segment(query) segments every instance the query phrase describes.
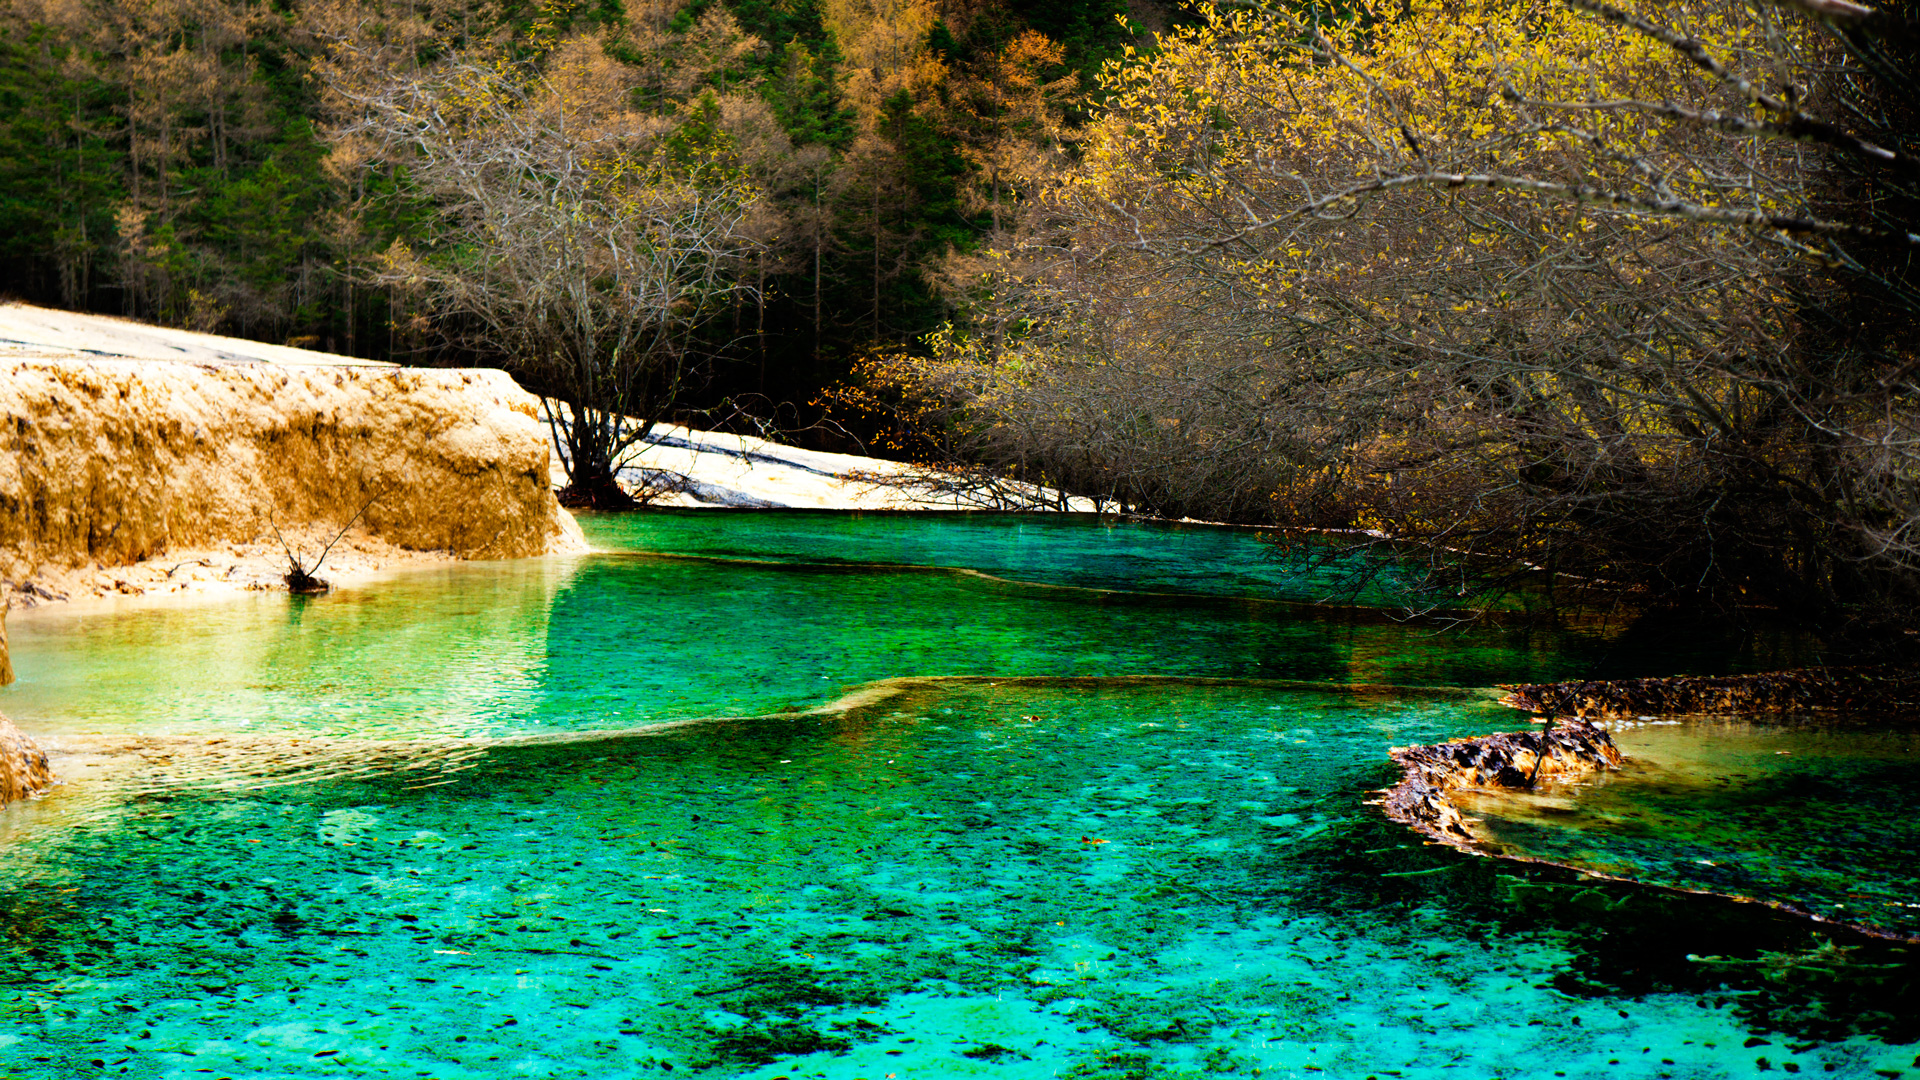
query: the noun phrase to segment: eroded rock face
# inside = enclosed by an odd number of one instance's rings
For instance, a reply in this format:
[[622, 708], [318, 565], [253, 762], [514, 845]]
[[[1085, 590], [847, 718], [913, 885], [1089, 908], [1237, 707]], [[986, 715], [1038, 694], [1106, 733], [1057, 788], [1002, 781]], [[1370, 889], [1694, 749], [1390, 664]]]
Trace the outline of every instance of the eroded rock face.
[[586, 546], [548, 487], [549, 443], [534, 399], [500, 371], [241, 364], [222, 365], [104, 360], [25, 359], [0, 361], [0, 576], [21, 580], [47, 567], [134, 564], [170, 548], [256, 539], [268, 522], [345, 524], [369, 498], [378, 495], [361, 520], [368, 533], [407, 549], [448, 551], [465, 558], [519, 557]]
[[0, 716], [0, 805], [39, 794], [51, 786], [53, 779], [45, 753], [7, 718]]
[[1558, 720], [1549, 731], [1504, 733], [1431, 745], [1394, 748], [1390, 755], [1403, 771], [1402, 782], [1387, 791], [1381, 805], [1388, 817], [1432, 838], [1459, 847], [1475, 840], [1451, 796], [1461, 788], [1527, 790], [1537, 768], [1540, 781], [1568, 780], [1620, 764], [1622, 756], [1607, 732], [1581, 719]]
[[14, 682], [14, 673], [11, 665], [5, 621], [6, 612], [8, 608], [8, 589], [4, 584], [0, 584], [0, 687]]

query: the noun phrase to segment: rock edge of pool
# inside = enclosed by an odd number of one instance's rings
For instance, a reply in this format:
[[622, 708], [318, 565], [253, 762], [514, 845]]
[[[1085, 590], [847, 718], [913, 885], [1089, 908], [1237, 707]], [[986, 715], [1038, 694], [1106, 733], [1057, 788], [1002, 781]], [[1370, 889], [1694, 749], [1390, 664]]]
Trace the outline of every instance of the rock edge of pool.
[[1804, 714], [1842, 722], [1920, 727], [1920, 670], [1892, 665], [1793, 669], [1731, 676], [1688, 676], [1500, 685], [1500, 704], [1535, 714], [1540, 730], [1507, 732], [1392, 749], [1389, 753], [1402, 778], [1374, 801], [1385, 816], [1433, 842], [1472, 855], [1575, 871], [1583, 877], [1758, 905], [1839, 930], [1891, 942], [1920, 945], [1920, 935], [1818, 913], [1796, 899], [1766, 899], [1732, 891], [1656, 882], [1574, 861], [1527, 854], [1492, 841], [1454, 799], [1465, 792], [1496, 799], [1534, 791], [1542, 782], [1558, 786], [1577, 803], [1581, 781], [1595, 773], [1619, 769], [1626, 759], [1608, 732], [1593, 721], [1685, 716], [1768, 715], [1780, 720]]

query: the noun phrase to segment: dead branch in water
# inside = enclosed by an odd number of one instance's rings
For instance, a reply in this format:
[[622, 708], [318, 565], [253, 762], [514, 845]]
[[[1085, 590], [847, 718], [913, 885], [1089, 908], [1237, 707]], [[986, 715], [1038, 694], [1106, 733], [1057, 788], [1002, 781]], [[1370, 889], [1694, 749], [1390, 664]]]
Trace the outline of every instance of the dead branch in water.
[[282, 534], [270, 513], [267, 518], [289, 561], [290, 570], [283, 578], [294, 595], [318, 595], [331, 590], [331, 584], [317, 575], [331, 549], [360, 519], [372, 505], [387, 494], [390, 488], [383, 488], [371, 495], [348, 521], [325, 546], [310, 568], [302, 563]]

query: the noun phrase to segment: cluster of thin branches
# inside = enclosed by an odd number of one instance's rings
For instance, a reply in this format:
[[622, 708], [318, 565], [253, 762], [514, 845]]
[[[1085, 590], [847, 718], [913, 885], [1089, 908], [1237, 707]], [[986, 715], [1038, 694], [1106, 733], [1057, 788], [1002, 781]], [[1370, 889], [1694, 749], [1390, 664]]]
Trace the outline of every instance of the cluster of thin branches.
[[1593, 0], [1432, 8], [1432, 19], [1527, 22], [1504, 47], [1493, 29], [1449, 37], [1404, 15], [1361, 23], [1257, 7], [1210, 15], [1207, 34], [1168, 42], [1159, 59], [1109, 73], [1113, 110], [1090, 139], [1085, 165], [1034, 205], [1034, 239], [982, 269], [995, 293], [977, 324], [945, 340], [904, 385], [939, 404], [938, 429], [992, 469], [1015, 463], [1153, 512], [1361, 529], [1423, 544], [1434, 553], [1432, 585], [1453, 592], [1544, 570], [1643, 585], [1662, 594], [1772, 602], [1806, 614], [1835, 635], [1905, 624], [1920, 607], [1920, 421], [1915, 385], [1920, 186], [1913, 31], [1896, 16], [1827, 0], [1670, 5], [1661, 22]]
[[430, 226], [425, 244], [390, 248], [373, 281], [415, 294], [442, 317], [440, 328], [480, 355], [502, 357], [568, 408], [547, 413], [562, 464], [584, 503], [620, 498], [612, 478], [625, 456], [679, 397], [689, 374], [691, 333], [749, 288], [742, 277], [758, 245], [750, 225], [759, 193], [716, 149], [673, 138], [685, 129], [685, 116], [634, 108], [641, 74], [614, 59], [600, 34], [540, 43], [530, 55], [479, 42], [423, 65], [399, 62], [412, 51], [383, 46], [381, 36], [343, 32], [324, 71], [337, 121], [331, 137], [367, 167], [401, 166], [406, 192], [427, 208]]

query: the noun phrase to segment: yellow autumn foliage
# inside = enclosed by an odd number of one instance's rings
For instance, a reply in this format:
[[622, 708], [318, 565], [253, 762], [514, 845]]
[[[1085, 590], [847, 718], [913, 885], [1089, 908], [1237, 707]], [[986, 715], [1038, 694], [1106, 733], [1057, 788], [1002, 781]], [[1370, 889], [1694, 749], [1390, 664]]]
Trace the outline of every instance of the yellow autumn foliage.
[[[1914, 134], [1897, 122], [1899, 94], [1816, 20], [1839, 10], [1765, 0], [1688, 0], [1630, 8], [1596, 0], [1384, 0], [1328, 9], [1270, 3], [1197, 8], [1196, 19], [1103, 70], [1104, 109], [1081, 135], [1077, 164], [1041, 191], [1031, 237], [983, 262], [984, 302], [911, 376], [915, 389], [943, 395], [964, 431], [985, 433], [994, 460], [1037, 461], [1130, 491], [1129, 503], [1188, 513], [1370, 529], [1430, 544], [1438, 567], [1485, 554], [1492, 564], [1702, 589], [1724, 582], [1820, 597], [1864, 572], [1920, 575], [1920, 362], [1900, 324], [1920, 315], [1911, 273]], [[1269, 484], [1258, 509], [1243, 489]]]

